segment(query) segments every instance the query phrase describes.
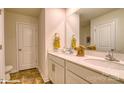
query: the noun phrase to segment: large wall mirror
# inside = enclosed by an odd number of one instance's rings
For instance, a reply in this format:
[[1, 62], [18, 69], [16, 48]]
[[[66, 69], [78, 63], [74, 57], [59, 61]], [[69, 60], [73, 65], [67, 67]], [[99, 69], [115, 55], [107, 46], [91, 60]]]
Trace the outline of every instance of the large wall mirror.
[[77, 43], [78, 46], [79, 42], [79, 18], [78, 14], [73, 13], [73, 14], [67, 16], [66, 21], [66, 48], [71, 48], [71, 40], [73, 35], [75, 35]]
[[[112, 49], [113, 49], [117, 52], [122, 53], [124, 53], [124, 43], [123, 39], [124, 35], [124, 9], [106, 8], [81, 8], [73, 14], [67, 17], [66, 24], [66, 43], [67, 47], [70, 47], [70, 44], [72, 36], [74, 33], [76, 36], [77, 42], [78, 44], [76, 45], [81, 45], [85, 46], [87, 50], [104, 51], [108, 51]], [[71, 26], [68, 26], [69, 25]]]

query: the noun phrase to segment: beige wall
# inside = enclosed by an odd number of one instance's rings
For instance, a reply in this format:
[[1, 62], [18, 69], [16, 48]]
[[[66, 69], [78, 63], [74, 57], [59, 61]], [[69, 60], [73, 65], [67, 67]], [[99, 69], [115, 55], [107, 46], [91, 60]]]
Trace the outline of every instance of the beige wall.
[[53, 42], [55, 33], [59, 33], [60, 37], [61, 44], [61, 48], [65, 47], [65, 9], [57, 9], [55, 8], [51, 9], [53, 8], [49, 9], [51, 8], [46, 8], [45, 11], [45, 23], [46, 37], [46, 41], [48, 45], [47, 44], [48, 50], [53, 50]]
[[45, 9], [41, 9], [41, 12], [39, 18], [39, 27], [38, 40], [38, 46], [39, 44], [38, 49], [38, 66], [40, 73], [41, 73], [44, 80], [47, 80], [45, 74], [45, 69], [46, 71], [45, 64], [45, 59], [46, 55], [45, 57], [46, 53], [45, 40]]
[[75, 35], [77, 43], [77, 47], [79, 44], [79, 34], [80, 26], [79, 19], [80, 21], [79, 15], [75, 13], [78, 9], [76, 8], [68, 8], [70, 9], [66, 9], [66, 48], [71, 48], [71, 45], [72, 35]]
[[93, 39], [93, 34], [92, 33], [94, 25], [99, 24], [102, 22], [104, 22], [108, 20], [116, 19], [117, 20], [116, 29], [117, 29], [116, 32], [116, 50], [119, 52], [123, 52], [124, 54], [124, 40], [123, 42], [124, 34], [124, 9], [119, 9], [115, 10], [102, 16], [96, 18], [92, 20], [91, 21], [91, 35]]
[[14, 67], [14, 72], [17, 68], [16, 67], [17, 64], [16, 63], [17, 58], [16, 60], [17, 57], [16, 52], [16, 22], [21, 22], [32, 23], [36, 24], [34, 23], [38, 23], [38, 19], [34, 17], [28, 16], [23, 15], [19, 14], [6, 11], [5, 14], [5, 50], [6, 48], [5, 54], [6, 58], [5, 59], [7, 65], [13, 65]]
[[90, 36], [90, 24], [85, 26], [80, 26], [80, 44], [84, 45], [88, 45], [90, 44], [86, 42], [86, 37], [89, 36]]
[[54, 35], [55, 33], [59, 33], [60, 35], [61, 43], [61, 47], [62, 49], [65, 45], [65, 9], [48, 8], [47, 8], [46, 9], [42, 9], [41, 11], [39, 24], [39, 43], [38, 41], [39, 45], [39, 67], [40, 73], [41, 73], [44, 80], [47, 81], [48, 79], [48, 65], [47, 56], [47, 52], [53, 50], [53, 45]]

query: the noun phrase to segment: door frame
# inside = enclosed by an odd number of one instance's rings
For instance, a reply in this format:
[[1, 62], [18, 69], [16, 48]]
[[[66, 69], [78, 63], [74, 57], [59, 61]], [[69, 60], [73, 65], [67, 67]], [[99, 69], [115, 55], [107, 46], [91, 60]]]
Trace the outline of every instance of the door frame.
[[4, 80], [5, 78], [5, 40], [4, 36], [5, 38], [4, 34], [5, 36], [4, 27], [4, 8], [0, 8], [1, 14], [0, 13], [1, 17], [0, 19], [2, 20], [0, 20], [1, 28], [0, 28], [2, 36], [1, 39], [2, 39], [1, 43], [2, 47], [0, 50], [1, 51], [1, 55], [0, 56], [2, 56], [2, 62], [0, 62], [0, 79]]
[[[19, 38], [18, 38], [18, 24], [31, 24], [31, 25], [35, 25], [37, 27], [37, 32], [38, 32], [38, 24], [30, 23], [29, 22], [16, 22], [16, 58], [17, 60], [16, 60], [16, 71], [13, 72], [18, 72], [20, 69], [19, 69], [19, 61], [18, 61], [19, 60], [19, 57], [18, 57], [18, 48], [19, 46], [18, 45], [19, 44]], [[38, 64], [38, 53], [36, 53], [36, 51], [35, 51], [35, 55], [36, 55], [36, 61], [37, 61], [36, 65], [37, 64], [36, 67], [37, 67]], [[38, 40], [38, 36], [36, 41], [36, 38], [35, 38], [35, 45], [36, 45], [36, 43], [38, 44], [38, 41], [37, 40]], [[35, 50], [38, 50], [38, 47], [35, 46]], [[36, 32], [35, 32], [36, 33]], [[36, 35], [36, 34], [35, 35]]]

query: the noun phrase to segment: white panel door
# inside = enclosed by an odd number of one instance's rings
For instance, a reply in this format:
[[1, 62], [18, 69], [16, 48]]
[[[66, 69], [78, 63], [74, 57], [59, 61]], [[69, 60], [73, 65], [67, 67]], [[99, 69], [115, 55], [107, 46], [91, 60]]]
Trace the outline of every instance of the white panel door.
[[105, 24], [101, 24], [95, 27], [94, 36], [95, 40], [94, 40], [98, 51], [99, 50], [106, 50], [115, 49], [115, 23], [116, 22], [113, 21], [109, 22]]
[[4, 48], [4, 9], [0, 9], [0, 79], [5, 79], [5, 61]]
[[28, 24], [20, 23], [17, 25], [18, 35], [18, 66], [19, 70], [29, 69], [32, 68], [36, 67], [37, 63], [36, 44], [36, 40], [35, 35], [36, 37], [35, 33], [36, 35], [36, 26], [32, 24]]

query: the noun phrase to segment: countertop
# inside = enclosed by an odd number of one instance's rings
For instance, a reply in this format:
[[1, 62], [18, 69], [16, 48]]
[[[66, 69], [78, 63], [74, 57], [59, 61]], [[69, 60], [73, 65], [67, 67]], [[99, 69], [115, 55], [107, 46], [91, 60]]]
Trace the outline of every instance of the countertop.
[[[104, 61], [104, 58], [97, 57], [86, 55], [83, 57], [79, 57], [74, 55], [70, 55], [58, 52], [49, 51], [48, 54], [49, 54], [59, 57], [75, 64], [82, 66], [84, 66], [90, 69], [98, 72], [105, 75], [115, 79], [117, 80], [121, 80], [119, 81], [124, 82], [124, 69], [115, 69], [109, 68], [109, 65], [111, 65], [111, 61], [109, 64], [108, 62], [108, 67], [105, 67], [96, 65], [89, 63], [88, 63], [84, 60], [89, 59], [103, 59]], [[120, 65], [124, 66], [124, 62], [122, 61], [120, 61], [119, 64], [122, 64]]]

